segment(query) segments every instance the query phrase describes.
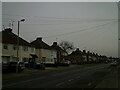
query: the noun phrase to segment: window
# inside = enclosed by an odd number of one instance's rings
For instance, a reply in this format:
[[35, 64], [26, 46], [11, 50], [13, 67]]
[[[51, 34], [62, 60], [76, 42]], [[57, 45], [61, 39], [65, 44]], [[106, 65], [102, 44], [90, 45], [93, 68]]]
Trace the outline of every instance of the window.
[[17, 45], [13, 45], [13, 50], [17, 50]]
[[4, 49], [8, 49], [8, 45], [6, 44], [4, 44], [3, 47]]
[[34, 48], [31, 48], [31, 52], [34, 52]]
[[57, 61], [56, 57], [55, 59], [54, 57], [54, 61]]
[[46, 57], [42, 57], [42, 61], [45, 62], [46, 61]]
[[51, 59], [51, 62], [53, 62], [53, 59]]
[[27, 58], [22, 58], [23, 62], [29, 62], [29, 59]]
[[23, 51], [28, 51], [28, 47], [24, 46], [23, 47]]

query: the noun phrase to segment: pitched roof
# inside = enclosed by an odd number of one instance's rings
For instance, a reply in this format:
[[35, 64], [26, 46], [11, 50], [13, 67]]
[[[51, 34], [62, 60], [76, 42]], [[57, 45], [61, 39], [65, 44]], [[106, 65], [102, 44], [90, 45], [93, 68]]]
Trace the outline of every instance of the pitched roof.
[[75, 52], [74, 50], [70, 55], [82, 55], [82, 53], [79, 49], [78, 47]]
[[[16, 34], [12, 33], [12, 29], [8, 28], [6, 29], [5, 30], [0, 32], [0, 35], [2, 35], [2, 39], [0, 39], [0, 42], [7, 44], [15, 44], [16, 46], [18, 37]], [[20, 37], [19, 38], [19, 45], [26, 46], [31, 46], [30, 43]]]
[[53, 42], [53, 45], [50, 47], [53, 49], [59, 51], [65, 52], [62, 48], [57, 45], [57, 42]]
[[42, 38], [38, 38], [30, 43], [32, 44], [32, 45], [37, 48], [42, 49], [42, 48], [45, 49], [51, 49], [51, 47], [49, 45], [42, 41]]

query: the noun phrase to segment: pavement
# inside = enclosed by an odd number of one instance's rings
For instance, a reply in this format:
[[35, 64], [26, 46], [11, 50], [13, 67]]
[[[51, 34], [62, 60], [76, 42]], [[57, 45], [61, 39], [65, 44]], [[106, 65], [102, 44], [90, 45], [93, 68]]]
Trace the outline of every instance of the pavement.
[[120, 81], [120, 65], [118, 66], [114, 66], [111, 71], [111, 72], [104, 76], [103, 79], [95, 88], [115, 88], [120, 89], [119, 85], [120, 87], [119, 79]]

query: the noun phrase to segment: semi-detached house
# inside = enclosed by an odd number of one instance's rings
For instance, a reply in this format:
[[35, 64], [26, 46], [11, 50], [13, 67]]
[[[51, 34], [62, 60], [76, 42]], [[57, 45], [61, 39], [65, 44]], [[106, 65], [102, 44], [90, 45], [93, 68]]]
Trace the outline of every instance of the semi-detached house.
[[67, 53], [56, 43], [58, 42], [53, 42], [53, 45], [51, 47], [52, 49], [57, 51], [57, 63], [59, 63], [63, 61], [63, 59], [64, 61], [67, 55]]
[[49, 64], [55, 64], [55, 63], [57, 60], [57, 54], [56, 50], [53, 50], [47, 43], [43, 42], [42, 37], [38, 37], [37, 39], [31, 42], [31, 44], [35, 47], [36, 51], [35, 49], [36, 52], [35, 52], [38, 57], [37, 59], [40, 63]]
[[[0, 45], [3, 45], [1, 46], [2, 48], [2, 62], [5, 63], [13, 61], [17, 61], [18, 60], [17, 57], [17, 49], [18, 37], [17, 35], [13, 33], [11, 28], [8, 28], [0, 32], [1, 35], [2, 33], [2, 39], [0, 41], [1, 44]], [[19, 50], [18, 55], [19, 61], [29, 62], [30, 59], [31, 61], [34, 57], [32, 56], [35, 56], [35, 49], [30, 43], [23, 39], [24, 38], [19, 37]]]

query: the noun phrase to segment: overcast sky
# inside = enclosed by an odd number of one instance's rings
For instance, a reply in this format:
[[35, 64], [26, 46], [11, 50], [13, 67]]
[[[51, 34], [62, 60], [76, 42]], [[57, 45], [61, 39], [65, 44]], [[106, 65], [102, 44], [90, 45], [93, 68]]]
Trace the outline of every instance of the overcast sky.
[[117, 21], [118, 17], [118, 8], [116, 3], [114, 2], [84, 2], [86, 3], [80, 2], [75, 2], [69, 3], [71, 2], [64, 3], [66, 2], [60, 3], [51, 3], [47, 2], [45, 3], [39, 2], [35, 2], [29, 3], [31, 2], [27, 2], [19, 3], [21, 2], [12, 3], [5, 2], [3, 3], [2, 4], [3, 24], [6, 27], [8, 27], [10, 22], [15, 21], [14, 23], [13, 30], [14, 33], [17, 33], [17, 21], [23, 18], [27, 21], [20, 23], [20, 36], [27, 40], [27, 41], [31, 41], [35, 40], [37, 36], [43, 37], [43, 41], [44, 41], [51, 46], [54, 41], [60, 42], [64, 40], [69, 41], [74, 43], [75, 47], [81, 48], [79, 49], [81, 50], [85, 49], [88, 50], [93, 51], [103, 55], [112, 56], [118, 56], [118, 25]]

